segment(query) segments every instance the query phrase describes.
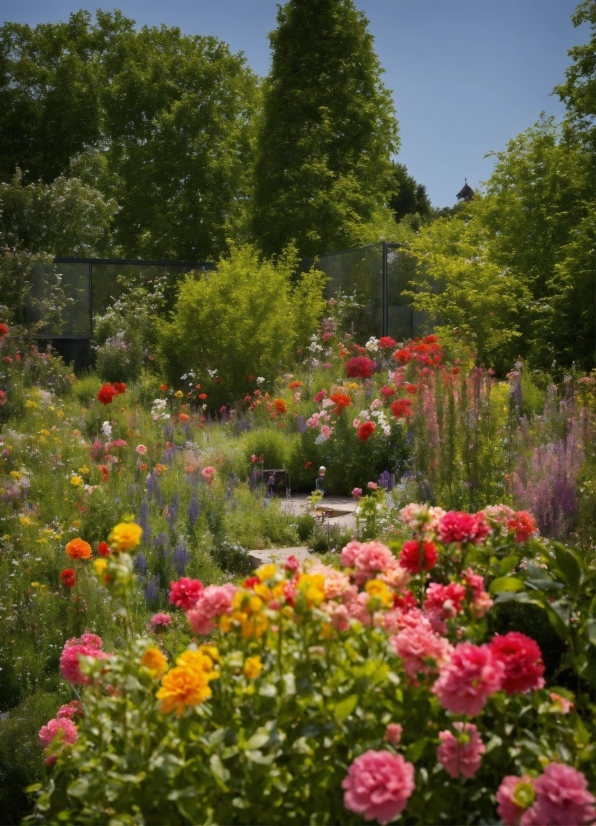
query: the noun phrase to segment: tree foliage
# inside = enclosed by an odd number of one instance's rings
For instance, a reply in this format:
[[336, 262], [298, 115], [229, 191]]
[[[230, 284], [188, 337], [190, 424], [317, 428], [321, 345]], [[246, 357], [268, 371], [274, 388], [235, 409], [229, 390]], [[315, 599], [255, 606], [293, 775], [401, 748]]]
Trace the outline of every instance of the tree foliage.
[[302, 256], [313, 255], [362, 243], [363, 225], [374, 224], [378, 241], [387, 228], [385, 204], [392, 186], [390, 154], [398, 148], [397, 126], [390, 94], [381, 81], [381, 69], [364, 15], [356, 9], [352, 0], [291, 0], [278, 10], [278, 28], [271, 33], [272, 67], [264, 89], [263, 113], [258, 136], [255, 185], [253, 228], [259, 246], [266, 255], [278, 253], [293, 240]]
[[596, 0], [585, 0], [577, 8], [571, 18], [575, 28], [587, 23], [590, 27], [591, 36], [588, 43], [571, 48], [568, 53], [572, 59], [572, 63], [565, 72], [566, 81], [554, 89], [567, 107], [567, 123], [575, 133], [591, 143], [594, 152], [596, 137]]
[[50, 185], [58, 176], [76, 175], [117, 202], [120, 208], [113, 216], [114, 241], [124, 256], [198, 260], [216, 257], [225, 247], [226, 236], [241, 229], [250, 181], [253, 110], [258, 100], [258, 83], [241, 56], [234, 56], [225, 44], [212, 37], [185, 36], [176, 28], [134, 28], [134, 22], [118, 13], [97, 12], [94, 24], [88, 12], [78, 11], [65, 23], [30, 26], [7, 24], [0, 29], [0, 115], [3, 125], [0, 141], [0, 177], [7, 181], [19, 166], [26, 184], [41, 180]]
[[394, 191], [387, 204], [394, 213], [396, 222], [409, 215], [417, 215], [423, 219], [430, 216], [432, 207], [425, 185], [419, 183], [409, 174], [405, 164], [395, 162], [392, 164], [393, 170]]

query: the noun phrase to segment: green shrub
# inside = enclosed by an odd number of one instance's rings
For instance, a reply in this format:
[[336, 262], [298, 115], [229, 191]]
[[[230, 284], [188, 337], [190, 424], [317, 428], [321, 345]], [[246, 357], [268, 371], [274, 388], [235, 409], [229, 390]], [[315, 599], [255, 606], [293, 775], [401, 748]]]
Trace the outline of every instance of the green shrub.
[[106, 340], [97, 350], [96, 370], [101, 379], [108, 382], [130, 382], [135, 380], [140, 376], [143, 365], [143, 348], [140, 340], [136, 337], [127, 338], [124, 332], [120, 332]]
[[93, 372], [88, 372], [73, 381], [73, 393], [82, 405], [87, 405], [96, 398], [97, 394], [101, 387], [102, 383], [98, 376]]

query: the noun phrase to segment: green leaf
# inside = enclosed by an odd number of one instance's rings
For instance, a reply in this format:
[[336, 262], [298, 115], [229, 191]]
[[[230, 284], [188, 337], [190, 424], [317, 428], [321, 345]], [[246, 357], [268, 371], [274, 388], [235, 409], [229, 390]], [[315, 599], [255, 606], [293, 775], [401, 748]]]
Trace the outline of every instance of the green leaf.
[[218, 754], [213, 754], [210, 759], [210, 765], [213, 775], [224, 784], [230, 779], [230, 773], [226, 767], [223, 764]]
[[85, 798], [87, 796], [89, 789], [89, 784], [87, 779], [83, 778], [78, 778], [69, 785], [67, 790], [69, 795], [73, 797], [81, 798]]
[[504, 576], [516, 567], [520, 560], [520, 557], [515, 555], [510, 555], [505, 557], [500, 561], [499, 565], [500, 573]]
[[428, 738], [424, 737], [417, 740], [407, 748], [406, 753], [407, 759], [415, 764], [422, 754], [426, 745]]
[[514, 592], [522, 590], [524, 587], [524, 583], [522, 580], [515, 577], [502, 576], [493, 580], [489, 587], [489, 591], [493, 594], [505, 591]]
[[569, 622], [570, 610], [568, 606], [564, 606], [559, 603], [554, 602], [552, 603], [546, 602], [545, 607], [550, 621], [559, 636], [567, 642], [571, 642], [571, 636], [569, 628]]
[[589, 619], [585, 625], [586, 632], [588, 639], [592, 645], [596, 646], [596, 619]]
[[358, 695], [352, 694], [342, 700], [335, 705], [334, 712], [334, 717], [337, 723], [342, 723], [352, 712], [356, 708], [358, 701]]
[[583, 578], [583, 572], [579, 562], [573, 553], [561, 543], [553, 542], [552, 545], [554, 552], [557, 565], [563, 576], [573, 593], [577, 593], [582, 582]]
[[252, 735], [246, 744], [246, 748], [250, 750], [254, 750], [259, 749], [267, 743], [269, 742], [270, 736], [269, 732], [260, 729]]

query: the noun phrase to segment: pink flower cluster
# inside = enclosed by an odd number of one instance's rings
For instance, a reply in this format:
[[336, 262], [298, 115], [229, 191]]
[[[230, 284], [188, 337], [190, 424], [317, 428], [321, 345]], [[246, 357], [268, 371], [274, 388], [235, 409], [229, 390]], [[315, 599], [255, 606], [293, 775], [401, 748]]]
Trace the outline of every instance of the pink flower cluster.
[[186, 614], [194, 633], [201, 635], [208, 635], [214, 630], [215, 626], [214, 620], [225, 614], [230, 614], [232, 609], [232, 599], [237, 589], [233, 584], [227, 582], [224, 586], [210, 585], [202, 590], [196, 603]]
[[63, 745], [71, 745], [75, 743], [78, 737], [78, 733], [76, 727], [72, 721], [66, 717], [51, 719], [46, 725], [42, 726], [39, 732], [39, 742], [46, 749], [60, 734]]
[[449, 511], [440, 519], [438, 527], [438, 536], [441, 542], [445, 544], [457, 542], [464, 543], [472, 543], [477, 544], [487, 537], [490, 531], [490, 525], [485, 521], [484, 513], [472, 514], [461, 512]]
[[531, 690], [544, 687], [543, 673], [545, 669], [540, 648], [534, 640], [519, 632], [510, 632], [504, 635], [496, 635], [488, 645], [495, 656], [503, 663], [504, 671], [502, 687], [508, 694], [517, 693], [526, 693]]
[[441, 672], [431, 691], [438, 696], [441, 704], [446, 710], [456, 714], [465, 714], [469, 716], [476, 716], [484, 706], [489, 696], [500, 689], [505, 668], [501, 661], [495, 657], [487, 645], [478, 646], [468, 642], [457, 645], [450, 660]]
[[497, 811], [505, 826], [575, 826], [586, 826], [596, 821], [595, 797], [589, 792], [585, 776], [572, 767], [561, 763], [551, 763], [546, 766], [543, 774], [534, 780], [528, 776], [519, 777], [509, 775], [504, 778], [497, 792]]
[[427, 620], [422, 617], [417, 617], [415, 624], [409, 625], [400, 630], [398, 634], [390, 638], [390, 642], [397, 655], [402, 659], [405, 671], [412, 679], [416, 679], [422, 674], [436, 673], [439, 669], [447, 665], [453, 652], [453, 648], [447, 639], [435, 633]]
[[346, 567], [356, 569], [356, 583], [361, 584], [370, 578], [374, 578], [380, 574], [382, 579], [386, 575], [393, 574], [393, 581], [396, 573], [400, 581], [405, 585], [408, 578], [407, 572], [399, 565], [398, 561], [387, 546], [378, 541], [374, 541], [363, 543], [354, 540], [348, 543], [341, 552], [341, 563]]
[[472, 615], [477, 618], [482, 618], [492, 606], [494, 604], [488, 593], [484, 589], [484, 580], [482, 576], [475, 574], [470, 567], [462, 571], [462, 575], [465, 582], [471, 592], [471, 602], [470, 607]]
[[341, 784], [344, 791], [344, 805], [348, 810], [363, 815], [366, 820], [376, 820], [381, 824], [386, 824], [403, 811], [415, 787], [414, 778], [414, 765], [405, 760], [402, 755], [396, 755], [386, 751], [377, 751], [369, 750], [356, 758], [350, 766], [347, 775]]
[[153, 615], [150, 620], [150, 624], [151, 628], [155, 630], [168, 627], [172, 621], [172, 617], [166, 613], [160, 612]]
[[74, 684], [88, 685], [90, 681], [89, 677], [80, 671], [80, 656], [92, 658], [96, 660], [107, 660], [113, 655], [102, 650], [103, 642], [99, 636], [85, 632], [80, 639], [72, 638], [66, 642], [61, 655], [59, 664], [61, 673], [64, 679]]
[[204, 587], [199, 580], [183, 577], [176, 581], [170, 582], [170, 587], [169, 600], [172, 604], [185, 610], [188, 610], [196, 604]]
[[436, 632], [446, 634], [445, 620], [453, 618], [462, 611], [464, 599], [466, 595], [466, 588], [459, 583], [451, 582], [447, 585], [434, 582], [427, 587], [424, 605], [424, 612]]
[[440, 745], [437, 750], [437, 757], [442, 766], [453, 779], [462, 776], [469, 778], [473, 777], [481, 765], [481, 759], [486, 750], [485, 746], [475, 725], [471, 723], [454, 722], [454, 726], [457, 736], [448, 730], [439, 732]]

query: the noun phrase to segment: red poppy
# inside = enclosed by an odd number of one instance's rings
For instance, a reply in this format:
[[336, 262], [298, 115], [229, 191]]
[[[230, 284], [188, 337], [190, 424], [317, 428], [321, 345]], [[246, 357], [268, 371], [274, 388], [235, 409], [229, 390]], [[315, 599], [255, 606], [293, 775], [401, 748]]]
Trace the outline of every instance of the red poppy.
[[364, 443], [370, 438], [375, 430], [375, 423], [368, 421], [362, 424], [358, 429], [357, 435], [360, 441]]
[[124, 383], [116, 382], [113, 386], [116, 393], [117, 396], [126, 392], [126, 384]]
[[198, 397], [199, 399], [204, 400], [208, 398], [208, 395], [204, 393], [200, 393]]
[[348, 377], [369, 378], [372, 374], [376, 366], [376, 363], [366, 356], [358, 356], [351, 359], [346, 363], [346, 372]]
[[351, 406], [351, 397], [346, 393], [342, 391], [338, 391], [338, 392], [331, 394], [330, 399], [335, 405], [333, 412], [338, 416], [344, 408]]
[[164, 392], [168, 390], [168, 386], [167, 384], [163, 384], [160, 386], [160, 390]]
[[9, 327], [4, 323], [0, 323], [0, 339], [4, 338], [4, 337], [9, 335]]
[[402, 399], [398, 399], [391, 404], [390, 408], [392, 412], [396, 418], [404, 418], [408, 416], [412, 415], [412, 407], [411, 409], [412, 401], [409, 399], [404, 398]]
[[106, 557], [110, 555], [110, 547], [107, 542], [103, 541], [99, 543], [97, 550], [98, 555], [102, 557]]
[[61, 570], [60, 576], [63, 584], [65, 588], [71, 589], [75, 586], [76, 582], [76, 573], [74, 569], [69, 569]]
[[107, 383], [98, 391], [97, 396], [98, 401], [105, 405], [112, 403], [114, 397], [118, 394], [114, 386], [108, 383]]

